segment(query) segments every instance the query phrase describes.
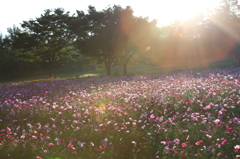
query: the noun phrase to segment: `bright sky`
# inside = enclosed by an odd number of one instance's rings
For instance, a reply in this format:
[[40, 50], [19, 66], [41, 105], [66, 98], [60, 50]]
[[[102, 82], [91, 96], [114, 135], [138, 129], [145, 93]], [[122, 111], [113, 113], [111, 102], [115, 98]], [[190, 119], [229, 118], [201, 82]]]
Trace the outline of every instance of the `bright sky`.
[[43, 14], [45, 9], [52, 9], [60, 7], [65, 9], [65, 11], [70, 11], [70, 16], [77, 10], [83, 10], [86, 14], [89, 5], [95, 6], [96, 10], [102, 10], [109, 6], [113, 6], [115, 4], [120, 5], [124, 8], [127, 6], [131, 6], [134, 12], [134, 16], [139, 16], [148, 17], [152, 20], [153, 19], [157, 19], [159, 25], [167, 25], [175, 19], [184, 20], [190, 17], [198, 12], [203, 12], [206, 8], [211, 9], [218, 5], [220, 0], [43, 0], [39, 1], [29, 0], [5, 0], [1, 2], [0, 15], [0, 19], [1, 23], [0, 28], [0, 32], [4, 35], [8, 34], [7, 32], [7, 28], [15, 26], [20, 26], [20, 23], [39, 17]]

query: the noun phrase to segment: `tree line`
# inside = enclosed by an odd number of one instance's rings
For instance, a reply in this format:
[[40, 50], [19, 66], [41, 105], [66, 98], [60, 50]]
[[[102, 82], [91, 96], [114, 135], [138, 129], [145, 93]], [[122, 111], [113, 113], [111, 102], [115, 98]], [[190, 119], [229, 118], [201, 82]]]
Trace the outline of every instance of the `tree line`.
[[72, 63], [76, 64], [84, 62], [82, 58], [86, 59], [92, 63], [105, 65], [107, 75], [111, 75], [111, 68], [116, 63], [121, 64], [124, 74], [127, 74], [127, 68], [130, 62], [136, 62], [139, 57], [147, 59], [154, 64], [162, 68], [197, 66], [205, 65], [215, 61], [221, 60], [231, 55], [240, 63], [240, 46], [238, 42], [240, 33], [240, 25], [239, 6], [237, 0], [223, 0], [215, 10], [207, 13], [198, 14], [184, 22], [175, 21], [167, 26], [158, 27], [156, 19], [151, 21], [145, 17], [134, 17], [132, 8], [128, 6], [124, 8], [120, 6], [114, 5], [98, 12], [94, 6], [89, 6], [88, 13], [77, 10], [75, 14], [71, 15], [62, 8], [57, 8], [53, 10], [48, 9], [38, 18], [27, 21], [22, 21], [21, 28], [15, 27], [7, 29], [9, 34], [4, 37], [0, 35], [0, 73], [2, 77], [6, 75], [18, 72], [36, 72], [44, 68], [48, 70], [49, 77], [53, 77], [53, 65], [62, 63], [71, 65]]

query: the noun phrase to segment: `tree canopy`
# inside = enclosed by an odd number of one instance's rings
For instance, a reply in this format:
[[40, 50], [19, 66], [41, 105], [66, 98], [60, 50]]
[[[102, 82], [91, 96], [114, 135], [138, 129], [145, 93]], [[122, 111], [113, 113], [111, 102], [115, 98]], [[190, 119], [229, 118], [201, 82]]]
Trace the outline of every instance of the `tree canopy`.
[[111, 75], [111, 66], [119, 59], [124, 69], [124, 73], [127, 74], [127, 65], [132, 57], [133, 53], [137, 51], [140, 52], [150, 44], [151, 33], [154, 28], [150, 27], [154, 22], [149, 22], [147, 18], [138, 18], [133, 16], [133, 10], [129, 7], [123, 8], [119, 6], [113, 6], [112, 8], [108, 8], [98, 13], [94, 7], [90, 6], [89, 9], [89, 13], [87, 16], [88, 22], [89, 20], [91, 28], [90, 30], [88, 39], [85, 40], [85, 48], [83, 52], [85, 55], [98, 63], [104, 63], [105, 67], [106, 67], [107, 75]]
[[196, 15], [185, 21], [176, 21], [166, 26], [157, 26], [157, 20], [150, 21], [147, 17], [140, 17], [134, 16], [134, 10], [129, 6], [123, 8], [117, 5], [99, 11], [93, 6], [89, 6], [87, 13], [78, 10], [72, 15], [61, 8], [57, 8], [53, 10], [47, 9], [40, 17], [27, 21], [23, 21], [20, 28], [14, 27], [8, 29], [9, 35], [4, 37], [0, 35], [0, 73], [10, 72], [16, 68], [28, 69], [29, 65], [26, 63], [39, 61], [48, 64], [49, 77], [53, 76], [53, 64], [62, 59], [78, 57], [80, 54], [94, 63], [105, 65], [107, 75], [111, 75], [111, 69], [114, 64], [121, 64], [123, 68], [123, 73], [127, 75], [127, 65], [136, 57], [141, 57], [162, 68], [172, 68], [207, 65], [213, 62], [222, 60], [230, 56], [234, 56], [240, 64], [240, 56], [239, 47], [240, 31], [239, 27], [240, 23], [239, 6], [237, 0], [222, 0], [219, 6], [211, 12]]
[[70, 31], [69, 27], [69, 23], [71, 18], [68, 11], [65, 13], [63, 9], [59, 8], [52, 10], [45, 10], [45, 13], [41, 15], [42, 16], [34, 20], [24, 21], [21, 26], [24, 30], [17, 34], [14, 42], [14, 46], [20, 50], [19, 57], [28, 60], [36, 60], [43, 61], [49, 64], [49, 77], [52, 77], [52, 66], [54, 62], [64, 57], [73, 57], [73, 46], [72, 42], [75, 37]]

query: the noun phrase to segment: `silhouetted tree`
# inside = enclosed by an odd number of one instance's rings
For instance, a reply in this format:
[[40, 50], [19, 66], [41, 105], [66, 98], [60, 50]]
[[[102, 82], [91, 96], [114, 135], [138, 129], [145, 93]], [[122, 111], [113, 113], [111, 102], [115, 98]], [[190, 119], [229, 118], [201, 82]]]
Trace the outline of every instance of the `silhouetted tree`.
[[127, 7], [124, 9], [117, 5], [98, 12], [94, 7], [90, 6], [89, 9], [89, 14], [86, 15], [89, 25], [88, 37], [83, 40], [85, 48], [83, 53], [87, 57], [91, 59], [99, 64], [103, 63], [106, 67], [107, 75], [111, 75], [111, 68], [114, 63], [117, 59], [121, 62], [125, 75], [127, 72], [127, 66], [133, 56], [134, 52], [142, 52], [151, 46], [151, 42], [153, 41], [154, 30], [156, 29], [156, 21], [150, 22], [149, 23], [148, 18], [137, 17], [133, 16], [133, 12], [131, 8]]
[[49, 77], [53, 77], [52, 71], [54, 62], [62, 58], [67, 57], [72, 58], [74, 54], [73, 53], [74, 47], [71, 45], [75, 37], [70, 31], [69, 27], [69, 23], [71, 19], [68, 12], [65, 13], [63, 9], [58, 8], [53, 11], [51, 10], [45, 10], [45, 13], [41, 15], [42, 16], [34, 20], [24, 21], [21, 26], [23, 27], [24, 31], [18, 34], [14, 42], [15, 47], [19, 49], [20, 51], [19, 57], [29, 60], [36, 61], [36, 60], [41, 61], [48, 63]]
[[7, 28], [9, 35], [5, 35], [5, 37], [1, 36], [0, 45], [0, 57], [1, 55], [0, 62], [0, 71], [2, 75], [3, 76], [7, 75], [8, 76], [11, 74], [13, 74], [20, 71], [23, 67], [23, 63], [16, 57], [17, 53], [17, 51], [13, 49], [12, 45], [15, 34], [19, 32], [21, 30], [17, 27], [13, 26], [13, 28]]
[[[111, 75], [111, 68], [114, 62], [116, 61], [118, 52], [119, 52], [122, 38], [119, 36], [123, 36], [120, 24], [121, 22], [123, 9], [119, 6], [114, 6], [98, 12], [94, 7], [90, 6], [89, 7], [89, 13], [87, 16], [88, 21], [90, 26], [88, 34], [89, 36], [84, 42], [85, 49], [84, 50], [84, 55], [93, 61], [99, 64], [103, 63], [105, 65], [107, 76]], [[131, 8], [126, 8], [129, 9]]]

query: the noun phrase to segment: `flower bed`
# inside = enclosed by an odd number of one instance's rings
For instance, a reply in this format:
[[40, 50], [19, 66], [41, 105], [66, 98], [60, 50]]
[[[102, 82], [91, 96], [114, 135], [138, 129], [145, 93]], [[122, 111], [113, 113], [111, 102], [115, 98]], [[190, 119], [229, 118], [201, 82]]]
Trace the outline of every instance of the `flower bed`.
[[182, 72], [160, 75], [89, 78], [67, 80], [43, 81], [28, 83], [13, 83], [0, 85], [0, 158], [17, 158], [58, 159], [113, 158], [125, 159], [168, 158], [227, 158], [231, 159], [240, 157], [240, 79], [240, 67], [234, 68], [218, 69], [200, 72], [194, 71]]

